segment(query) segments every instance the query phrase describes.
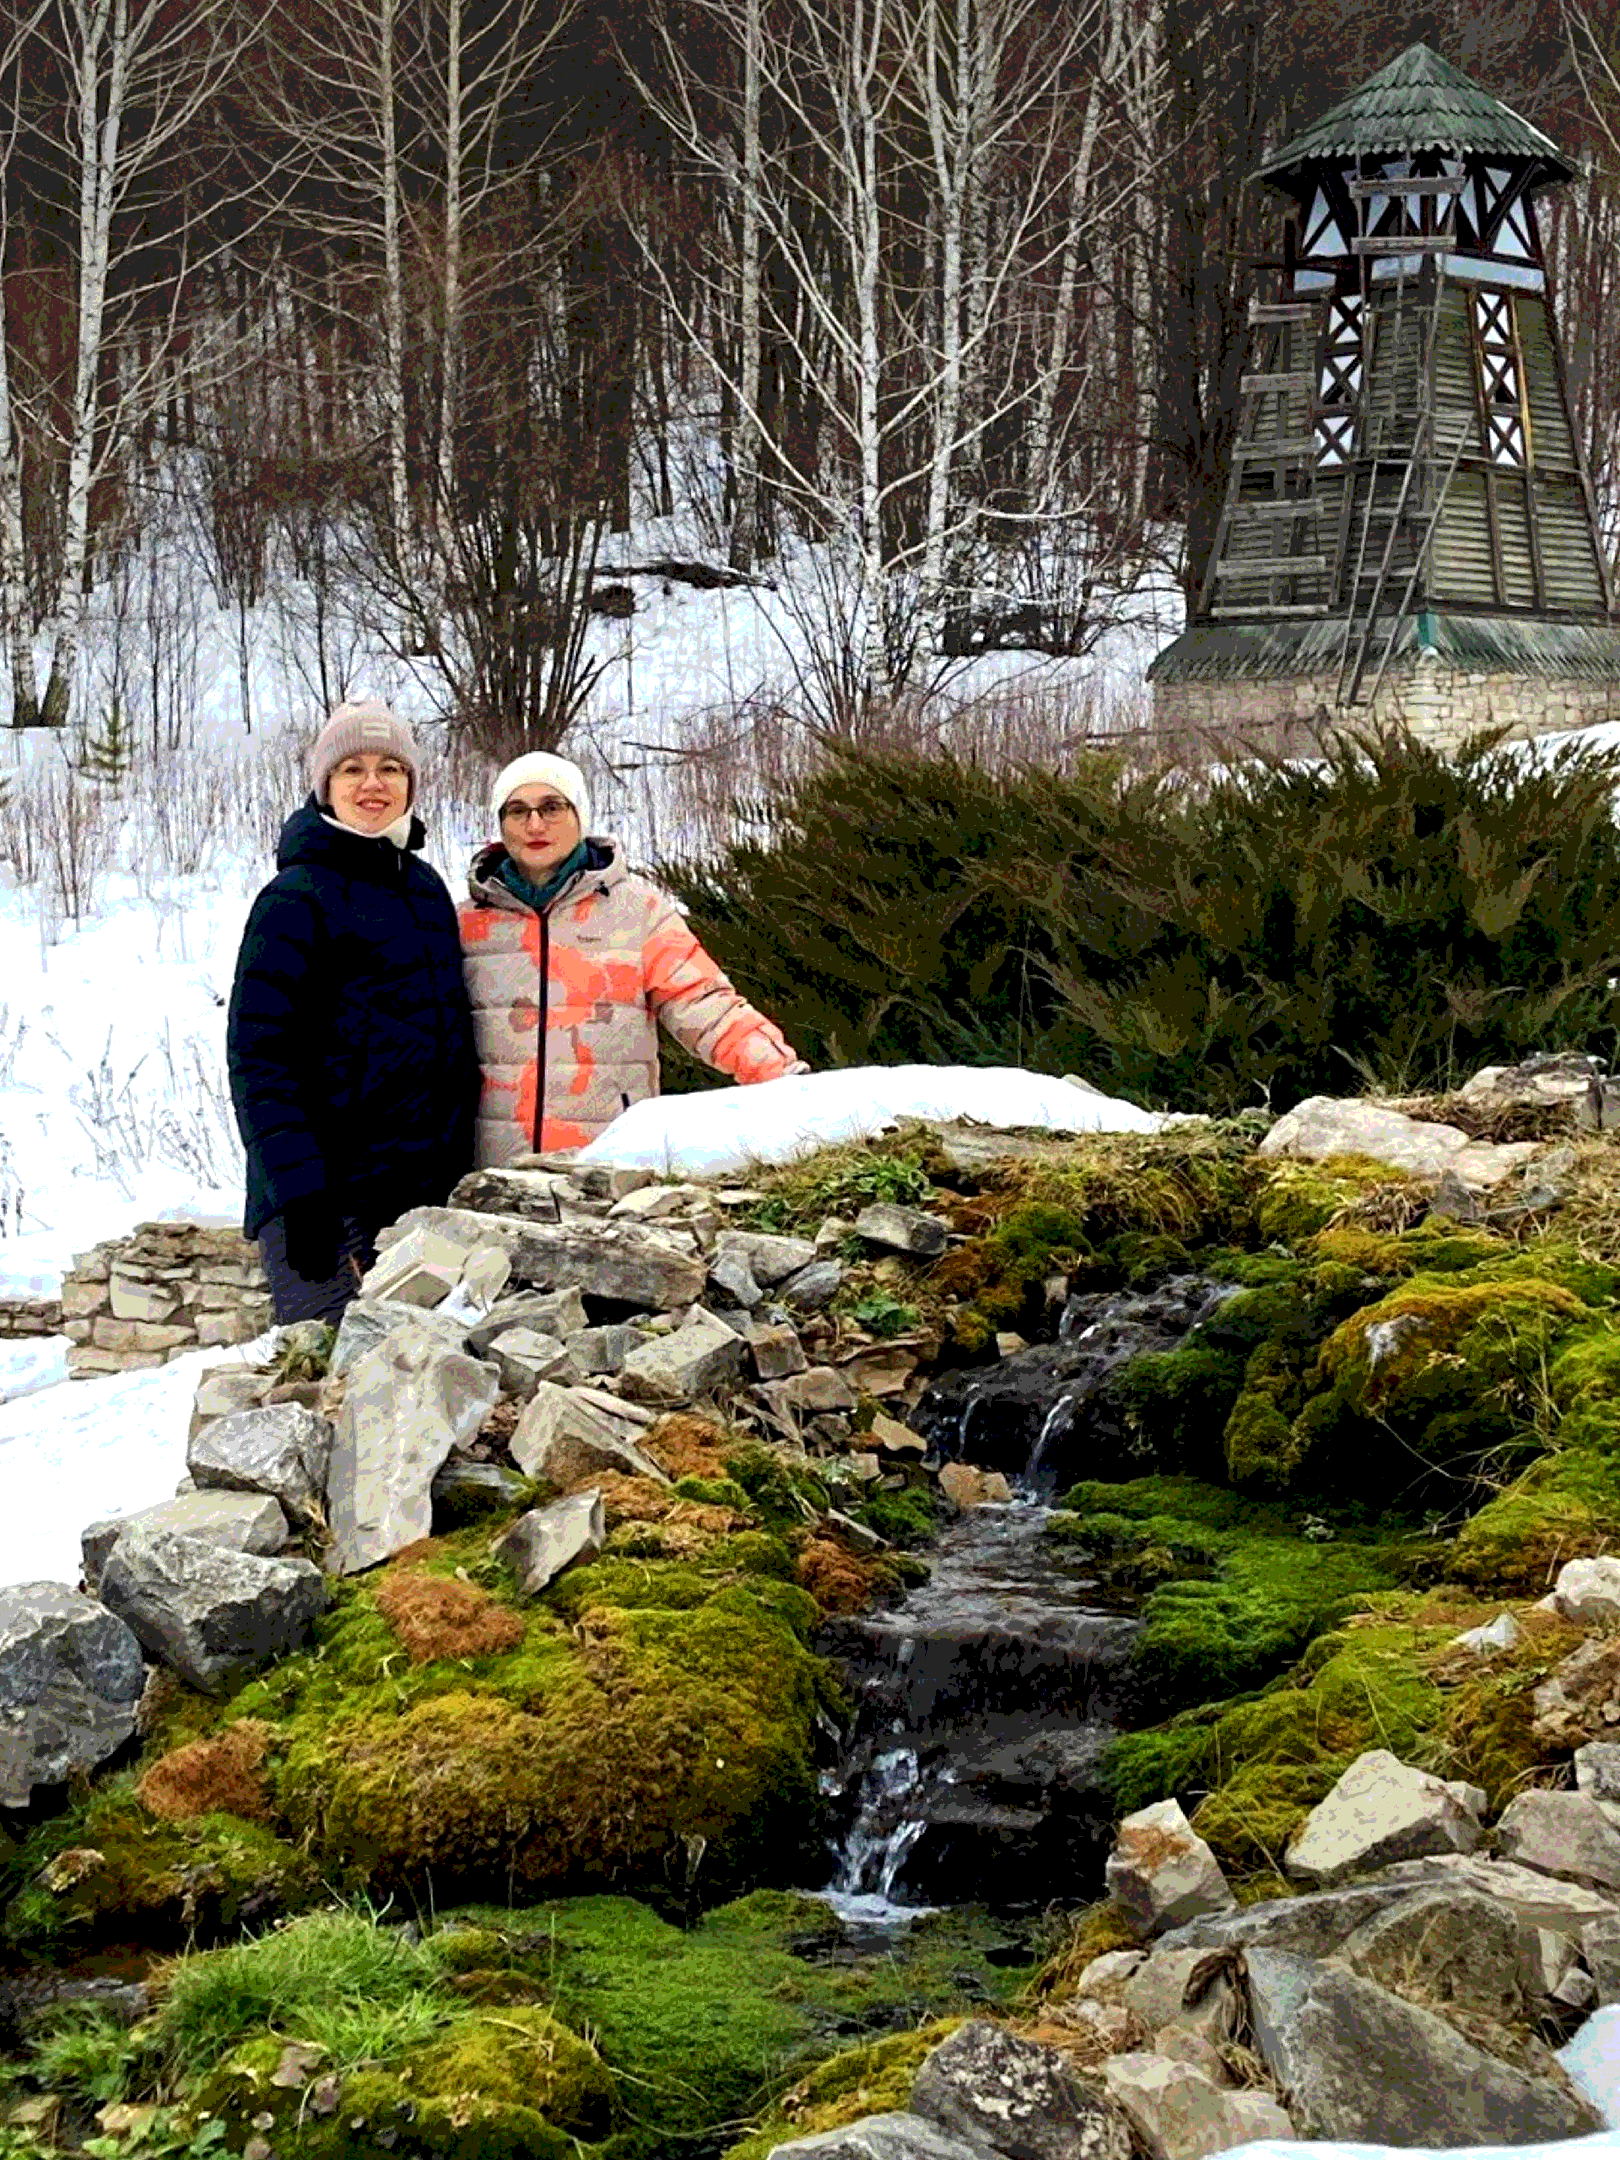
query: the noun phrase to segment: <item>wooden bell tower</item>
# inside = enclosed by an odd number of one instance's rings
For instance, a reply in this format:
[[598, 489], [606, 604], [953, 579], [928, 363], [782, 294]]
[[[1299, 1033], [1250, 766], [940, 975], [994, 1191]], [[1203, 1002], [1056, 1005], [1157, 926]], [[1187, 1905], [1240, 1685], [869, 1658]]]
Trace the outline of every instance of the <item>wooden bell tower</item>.
[[1590, 480], [1571, 417], [1536, 212], [1539, 192], [1573, 177], [1574, 167], [1542, 132], [1422, 44], [1413, 46], [1288, 144], [1256, 176], [1291, 199], [1281, 276], [1250, 301], [1251, 355], [1227, 495], [1189, 626], [1149, 668], [1160, 727], [1249, 731], [1284, 740], [1324, 724], [1402, 718], [1422, 733], [1453, 739], [1494, 723], [1528, 734], [1620, 716], [1620, 635]]

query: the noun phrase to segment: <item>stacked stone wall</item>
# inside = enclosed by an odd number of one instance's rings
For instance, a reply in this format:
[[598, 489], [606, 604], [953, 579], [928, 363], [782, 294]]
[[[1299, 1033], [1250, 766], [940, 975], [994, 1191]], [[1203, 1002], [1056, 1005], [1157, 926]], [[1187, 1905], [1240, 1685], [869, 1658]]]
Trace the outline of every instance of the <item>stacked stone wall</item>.
[[62, 1323], [62, 1311], [59, 1299], [9, 1296], [0, 1298], [0, 1339], [18, 1339], [48, 1336], [60, 1332]]
[[147, 1223], [125, 1238], [106, 1241], [76, 1258], [62, 1288], [60, 1328], [70, 1338], [69, 1371], [74, 1378], [159, 1366], [189, 1350], [248, 1342], [271, 1324], [271, 1300], [255, 1246], [233, 1230], [180, 1223]]
[[1254, 749], [1309, 754], [1325, 726], [1344, 725], [1379, 728], [1403, 722], [1422, 739], [1452, 747], [1483, 728], [1506, 727], [1514, 737], [1529, 737], [1620, 719], [1620, 684], [1470, 672], [1420, 663], [1382, 682], [1372, 707], [1335, 708], [1336, 676], [1300, 676], [1254, 681], [1174, 682], [1154, 685], [1154, 740], [1179, 757], [1225, 754], [1237, 740]]

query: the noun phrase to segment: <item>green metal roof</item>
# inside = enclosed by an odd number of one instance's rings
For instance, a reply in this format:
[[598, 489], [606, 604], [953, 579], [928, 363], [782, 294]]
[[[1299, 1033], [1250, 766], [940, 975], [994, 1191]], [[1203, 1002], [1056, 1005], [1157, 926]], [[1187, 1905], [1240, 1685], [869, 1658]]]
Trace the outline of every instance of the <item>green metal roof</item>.
[[1489, 155], [1515, 160], [1531, 159], [1547, 168], [1544, 179], [1569, 179], [1577, 169], [1550, 138], [1426, 45], [1417, 42], [1300, 133], [1259, 168], [1259, 177], [1275, 182], [1307, 163], [1432, 150]]
[[[1433, 646], [1438, 666], [1475, 673], [1607, 683], [1620, 682], [1620, 627], [1509, 616], [1471, 616], [1426, 612], [1408, 617], [1401, 625], [1391, 662], [1405, 675], [1413, 664], [1421, 642]], [[1195, 623], [1164, 648], [1147, 668], [1148, 679], [1159, 684], [1189, 681], [1257, 681], [1338, 674], [1346, 627], [1342, 616], [1295, 621]]]

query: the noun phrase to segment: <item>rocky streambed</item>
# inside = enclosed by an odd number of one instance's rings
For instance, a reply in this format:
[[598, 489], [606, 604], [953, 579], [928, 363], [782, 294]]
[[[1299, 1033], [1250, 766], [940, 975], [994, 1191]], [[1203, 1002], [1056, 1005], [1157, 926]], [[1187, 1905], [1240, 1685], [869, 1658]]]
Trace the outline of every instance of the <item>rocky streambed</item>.
[[[1444, 1104], [1308, 1106], [1289, 1120], [1056, 1144], [923, 1129], [727, 1188], [533, 1161], [404, 1221], [336, 1343], [292, 1334], [272, 1370], [220, 1372], [198, 1391], [188, 1492], [142, 1519], [88, 1528], [85, 1583], [0, 1598], [9, 2149], [28, 2152], [528, 2153], [622, 2160], [792, 2151], [986, 2160], [1066, 2148], [1179, 2156], [1286, 2131], [1433, 2143], [1568, 2134], [1592, 2121], [1551, 2052], [1595, 2005], [1619, 1997], [1620, 1836], [1605, 1749], [1615, 1694], [1604, 1580], [1562, 1572], [1620, 1536], [1620, 1257], [1613, 1135], [1579, 1128], [1588, 1076], [1555, 1063], [1496, 1076]], [[1333, 1843], [1334, 1811], [1376, 1823], [1370, 1843]], [[1402, 2114], [1385, 2057], [1424, 2065]]]

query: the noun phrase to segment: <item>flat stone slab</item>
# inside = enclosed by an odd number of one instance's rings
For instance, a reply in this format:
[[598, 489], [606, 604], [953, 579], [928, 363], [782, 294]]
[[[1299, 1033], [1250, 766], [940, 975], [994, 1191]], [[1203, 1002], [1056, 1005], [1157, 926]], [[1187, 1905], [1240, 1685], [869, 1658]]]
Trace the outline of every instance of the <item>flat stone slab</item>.
[[1311, 1810], [1283, 1857], [1284, 1873], [1315, 1887], [1325, 1887], [1388, 1863], [1444, 1851], [1472, 1851], [1483, 1835], [1476, 1815], [1444, 1780], [1401, 1762], [1389, 1749], [1368, 1750], [1345, 1771], [1321, 1803]]
[[493, 1240], [509, 1254], [513, 1282], [537, 1291], [577, 1290], [582, 1297], [606, 1299], [647, 1311], [666, 1311], [693, 1304], [701, 1297], [708, 1269], [703, 1258], [651, 1228], [629, 1222], [549, 1224], [506, 1215], [487, 1215], [463, 1209], [423, 1207], [408, 1211], [398, 1226], [402, 1231], [422, 1226], [464, 1243], [468, 1249]]
[[105, 1519], [89, 1526], [80, 1536], [86, 1584], [94, 1591], [107, 1558], [120, 1536], [128, 1529], [166, 1530], [239, 1551], [271, 1556], [284, 1550], [290, 1530], [281, 1505], [270, 1495], [196, 1490], [122, 1517]]
[[649, 1478], [665, 1486], [672, 1481], [637, 1443], [643, 1425], [616, 1414], [622, 1406], [592, 1392], [542, 1382], [523, 1412], [509, 1444], [513, 1459], [524, 1473], [565, 1489], [609, 1470]]
[[1539, 1151], [1537, 1142], [1494, 1144], [1473, 1140], [1457, 1126], [1414, 1118], [1370, 1101], [1314, 1096], [1303, 1100], [1274, 1124], [1260, 1142], [1257, 1152], [1266, 1156], [1289, 1155], [1318, 1158], [1342, 1154], [1361, 1154], [1414, 1175], [1438, 1176], [1448, 1168], [1474, 1191], [1490, 1187]]

